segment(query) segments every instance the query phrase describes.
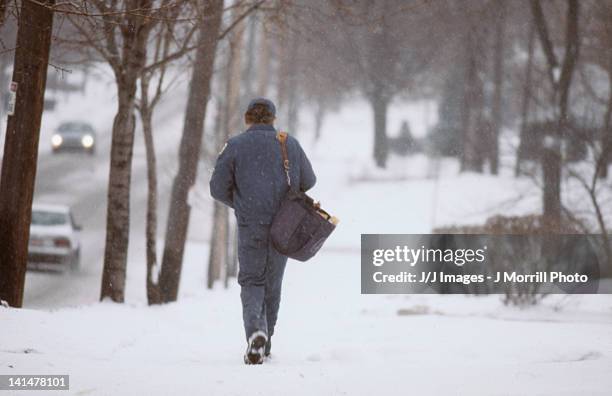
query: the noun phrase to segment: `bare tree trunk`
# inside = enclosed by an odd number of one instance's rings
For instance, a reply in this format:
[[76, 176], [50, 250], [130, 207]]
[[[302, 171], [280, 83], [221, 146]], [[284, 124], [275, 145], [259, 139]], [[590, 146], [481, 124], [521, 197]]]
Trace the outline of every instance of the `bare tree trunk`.
[[148, 186], [146, 220], [146, 253], [147, 267], [146, 284], [147, 300], [149, 305], [157, 304], [161, 304], [161, 292], [159, 286], [159, 268], [157, 262], [157, 197], [158, 195], [157, 188], [156, 156], [155, 152], [152, 125], [152, 108], [150, 105], [148, 97], [149, 85], [149, 76], [143, 76], [141, 79], [141, 95], [140, 110], [146, 154], [147, 170], [147, 182]]
[[314, 117], [315, 119], [315, 141], [317, 141], [318, 142], [321, 136], [322, 128], [325, 115], [325, 106], [318, 101], [317, 102], [316, 109]]
[[[140, 100], [138, 108], [141, 118], [146, 153], [147, 175], [147, 182], [148, 186], [147, 197], [146, 227], [146, 287], [148, 305], [161, 304], [162, 300], [159, 278], [160, 268], [157, 257], [157, 201], [158, 193], [157, 180], [156, 157], [154, 143], [152, 118], [154, 110], [162, 95], [164, 79], [167, 66], [162, 62], [159, 67], [159, 76], [155, 92], [150, 100], [149, 95], [150, 82], [154, 74], [154, 70], [143, 73], [140, 79]], [[173, 33], [174, 27], [170, 22], [166, 27], [166, 31], [160, 31], [156, 38], [153, 59], [154, 63], [160, 62], [168, 56], [170, 44], [174, 39]], [[175, 17], [178, 10], [170, 17]]]
[[278, 89], [277, 93], [279, 112], [278, 123], [284, 129], [288, 130], [294, 135], [296, 134], [297, 124], [297, 65], [297, 59], [298, 41], [294, 32], [283, 24], [277, 43], [280, 48], [279, 72], [277, 74], [278, 79], [277, 84]]
[[496, 21], [497, 25], [496, 24], [494, 51], [494, 78], [493, 76], [494, 89], [492, 103], [492, 128], [489, 145], [489, 155], [491, 174], [498, 174], [499, 164], [499, 137], [502, 125], [503, 80], [504, 70], [504, 28], [506, 17], [505, 3], [503, 1], [499, 3], [499, 16]]
[[[223, 125], [219, 132], [216, 148], [220, 151], [232, 132], [238, 129], [239, 123], [238, 111], [240, 96], [240, 79], [242, 59], [242, 44], [245, 28], [244, 23], [240, 22], [230, 36], [226, 73], [225, 107], [223, 113]], [[227, 274], [229, 264], [228, 240], [229, 236], [229, 209], [224, 205], [215, 200], [213, 219], [207, 285], [209, 289], [213, 287], [214, 281], [220, 278], [223, 268]], [[236, 7], [232, 12], [234, 19], [243, 12], [242, 7]]]
[[168, 219], [160, 280], [163, 302], [176, 301], [178, 293], [184, 251], [189, 221], [190, 207], [187, 201], [189, 193], [195, 181], [201, 148], [206, 113], [217, 43], [223, 8], [223, 0], [211, 0], [206, 4], [205, 16], [200, 22], [198, 45], [191, 79], [183, 132], [179, 154], [179, 168], [173, 183]]
[[388, 107], [393, 97], [394, 85], [391, 79], [394, 75], [394, 62], [395, 56], [391, 56], [395, 50], [389, 22], [391, 18], [389, 14], [389, 10], [391, 5], [389, 1], [371, 3], [363, 2], [361, 5], [365, 14], [375, 15], [379, 20], [375, 30], [364, 44], [367, 50], [367, 55], [376, 61], [371, 64], [370, 68], [376, 68], [376, 71], [370, 71], [375, 76], [365, 76], [371, 82], [371, 87], [366, 86], [365, 90], [373, 110], [374, 126], [374, 135], [373, 156], [376, 166], [385, 169], [389, 153], [387, 130], [387, 119]]
[[222, 270], [228, 257], [228, 240], [229, 230], [228, 211], [226, 206], [218, 201], [214, 201], [213, 213], [212, 232], [210, 245], [208, 269], [207, 274], [207, 288], [212, 289], [215, 281], [220, 279]]
[[549, 225], [549, 229], [556, 229], [560, 223], [561, 213], [560, 189], [561, 181], [561, 156], [560, 147], [557, 148], [554, 140], [549, 140], [543, 151], [542, 160], [544, 187], [543, 201], [544, 213], [544, 217]]
[[119, 107], [113, 123], [111, 154], [111, 164], [109, 176], [105, 255], [101, 289], [101, 300], [108, 297], [115, 302], [124, 302], [125, 282], [129, 236], [130, 196], [131, 170], [135, 126], [134, 101], [136, 86], [136, 78], [133, 76], [131, 83], [126, 87], [119, 86]]
[[531, 0], [531, 6], [534, 20], [548, 64], [548, 73], [553, 89], [552, 103], [557, 107], [557, 127], [555, 131], [545, 137], [543, 148], [542, 163], [544, 184], [543, 199], [543, 216], [547, 228], [551, 230], [557, 229], [561, 220], [561, 143], [568, 127], [568, 101], [570, 88], [575, 65], [578, 59], [579, 40], [578, 35], [578, 24], [579, 4], [577, 0], [568, 0], [566, 23], [565, 53], [559, 74], [559, 63], [555, 55], [553, 45], [549, 35], [540, 0]]
[[389, 100], [382, 95], [382, 93], [375, 93], [374, 96], [369, 99], [373, 110], [374, 122], [374, 148], [373, 155], [377, 166], [381, 168], [385, 168], [388, 155], [387, 123], [387, 115]]
[[574, 68], [578, 58], [578, 24], [579, 4], [577, 0], [567, 0], [565, 53], [559, 77], [555, 76], [558, 69], [558, 63], [543, 15], [541, 5], [538, 0], [532, 0], [532, 10], [542, 45], [549, 65], [549, 75], [553, 89], [553, 102], [557, 108], [558, 114], [556, 131], [551, 135], [546, 136], [543, 149], [542, 163], [544, 184], [543, 203], [543, 215], [549, 229], [555, 229], [559, 226], [561, 218], [561, 141], [565, 135], [568, 123], [568, 99]]
[[84, 95], [86, 91], [87, 83], [89, 81], [90, 73], [90, 64], [86, 64], [84, 67], [83, 72], [83, 77], [79, 85], [79, 89], [82, 95]]
[[465, 76], [464, 97], [462, 103], [461, 116], [462, 142], [461, 171], [469, 171], [482, 172], [483, 168], [482, 158], [483, 154], [478, 150], [482, 150], [480, 135], [480, 127], [477, 115], [481, 110], [482, 98], [482, 87], [479, 80], [478, 71], [477, 57], [481, 56], [476, 49], [476, 39], [473, 32], [466, 33], [466, 63]]
[[286, 113], [287, 106], [289, 70], [289, 62], [290, 42], [288, 36], [288, 31], [286, 25], [281, 25], [279, 34], [275, 36], [276, 40], [274, 42], [278, 55], [278, 69], [274, 74], [276, 77], [276, 89], [277, 105], [278, 109], [275, 123], [285, 129], [287, 128], [287, 122]]
[[6, 17], [6, 10], [7, 0], [0, 0], [0, 27], [2, 27], [5, 21]]
[[[10, 66], [13, 59], [11, 52], [0, 51], [5, 53], [0, 53], [0, 88], [4, 93], [8, 87], [8, 77], [6, 71]], [[4, 33], [2, 29], [6, 20], [6, 12], [7, 0], [0, 0], [0, 33]], [[0, 120], [3, 116], [6, 108], [4, 101], [4, 97], [0, 97], [2, 104], [0, 104]], [[9, 45], [6, 38], [3, 38], [2, 47]], [[0, 129], [0, 139], [4, 138]]]
[[[120, 62], [116, 59], [111, 63], [116, 79], [118, 94], [118, 109], [113, 123], [108, 193], [105, 252], [100, 299], [110, 298], [113, 302], [124, 302], [124, 296], [130, 223], [130, 193], [131, 171], [135, 126], [135, 117], [134, 112], [137, 81], [141, 74], [147, 58], [147, 45], [149, 34], [155, 22], [135, 13], [126, 15], [127, 25], [133, 29], [121, 29], [122, 41], [121, 51], [123, 55]], [[152, 1], [143, 0], [138, 3], [143, 10], [151, 10]], [[115, 45], [115, 41], [111, 40], [109, 45]]]
[[611, 157], [612, 145], [612, 55], [611, 53], [608, 63], [608, 79], [609, 85], [608, 100], [606, 110], [604, 117], [604, 122], [602, 141], [601, 163], [599, 166], [599, 177], [603, 179], [608, 178], [608, 169]]
[[294, 136], [298, 134], [298, 119], [299, 115], [298, 111], [299, 105], [299, 91], [298, 62], [298, 40], [295, 32], [290, 32], [289, 36], [290, 44], [288, 64], [287, 99], [287, 128]]
[[257, 90], [256, 94], [259, 96], [266, 96], [269, 84], [270, 66], [270, 40], [263, 24], [260, 31], [260, 41], [258, 54], [257, 77]]
[[[222, 268], [227, 256], [228, 216], [228, 212], [225, 206], [215, 200], [213, 203], [213, 215], [211, 225], [211, 232], [209, 254], [207, 265], [207, 272], [206, 285], [208, 289], [212, 289], [216, 280], [220, 279]], [[228, 56], [223, 69], [223, 76], [217, 79], [218, 85], [225, 87], [223, 97], [219, 99], [217, 108], [218, 112], [215, 121], [215, 148], [216, 152], [220, 152], [227, 140], [227, 114], [229, 106], [228, 88], [231, 73], [230, 71], [232, 52], [232, 46], [230, 45]]]
[[524, 148], [529, 142], [524, 140], [529, 117], [529, 111], [531, 100], [532, 91], [531, 90], [533, 67], [533, 59], [535, 39], [535, 30], [533, 22], [530, 25], [528, 36], [528, 54], [525, 72], [525, 80], [523, 88], [521, 107], [520, 140], [517, 152], [515, 166], [515, 176], [519, 176], [521, 164], [521, 153]]
[[242, 80], [243, 80], [242, 84], [244, 91], [244, 97], [248, 100], [252, 99], [254, 95], [254, 84], [256, 53], [256, 49], [260, 50], [256, 43], [258, 20], [257, 14], [252, 14], [248, 20], [248, 35], [247, 33], [248, 40], [246, 43], [245, 66], [243, 72]]
[[37, 164], [38, 146], [43, 107], [53, 22], [53, 12], [49, 7], [56, 3], [52, 0], [39, 4], [29, 1], [24, 1], [21, 6], [13, 75], [13, 81], [18, 84], [14, 115], [9, 115], [8, 120], [0, 186], [0, 238], [2, 245], [0, 252], [0, 299], [6, 301], [11, 307], [21, 307], [23, 303], [23, 295], [28, 252], [28, 245], [32, 203]]

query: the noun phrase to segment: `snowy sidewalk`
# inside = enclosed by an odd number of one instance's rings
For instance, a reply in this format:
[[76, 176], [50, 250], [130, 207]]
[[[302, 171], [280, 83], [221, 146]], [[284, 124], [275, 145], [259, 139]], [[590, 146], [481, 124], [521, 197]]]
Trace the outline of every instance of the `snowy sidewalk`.
[[289, 262], [277, 332], [273, 339], [273, 358], [261, 367], [246, 366], [241, 362], [244, 348], [238, 287], [210, 292], [203, 291], [204, 267], [194, 259], [207, 253], [205, 247], [192, 245], [189, 252], [180, 302], [162, 307], [107, 303], [50, 311], [0, 309], [2, 340], [0, 347], [0, 374], [70, 374], [70, 394], [92, 395], [143, 394], [155, 395], [186, 394], [220, 395], [359, 394], [572, 395], [608, 395], [612, 384], [609, 374], [612, 367], [612, 296], [551, 297], [543, 306], [525, 311], [504, 307], [496, 296], [480, 298], [457, 296], [360, 296], [359, 255], [325, 253], [308, 263]]

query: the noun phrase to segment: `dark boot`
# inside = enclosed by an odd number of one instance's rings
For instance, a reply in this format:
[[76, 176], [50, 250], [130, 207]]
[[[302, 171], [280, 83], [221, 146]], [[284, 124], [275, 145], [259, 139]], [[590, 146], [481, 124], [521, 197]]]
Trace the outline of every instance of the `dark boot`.
[[264, 358], [265, 348], [267, 344], [268, 339], [266, 335], [263, 331], [258, 330], [249, 337], [247, 349], [244, 356], [244, 360], [245, 364], [262, 364]]

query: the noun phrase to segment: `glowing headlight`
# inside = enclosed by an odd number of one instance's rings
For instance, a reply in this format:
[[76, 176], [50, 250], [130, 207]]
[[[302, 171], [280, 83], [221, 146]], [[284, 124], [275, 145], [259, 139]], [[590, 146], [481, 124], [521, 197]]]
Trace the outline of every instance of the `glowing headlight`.
[[60, 146], [63, 142], [63, 139], [61, 135], [56, 134], [52, 136], [51, 142], [53, 147], [56, 148]]
[[94, 143], [94, 138], [90, 135], [86, 135], [82, 137], [81, 142], [83, 146], [83, 147], [88, 148], [92, 147]]

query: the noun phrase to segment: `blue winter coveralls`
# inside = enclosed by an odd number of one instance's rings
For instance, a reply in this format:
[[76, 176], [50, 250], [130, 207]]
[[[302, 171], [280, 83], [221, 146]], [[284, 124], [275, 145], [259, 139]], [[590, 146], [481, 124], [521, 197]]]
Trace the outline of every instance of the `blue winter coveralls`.
[[[274, 249], [270, 239], [270, 225], [288, 188], [286, 177], [283, 167], [280, 143], [276, 138], [277, 131], [272, 125], [255, 124], [239, 135], [230, 138], [218, 157], [210, 182], [210, 190], [212, 197], [234, 209], [238, 227], [238, 253], [239, 267], [238, 282], [241, 287], [241, 298], [243, 310], [243, 319], [247, 339], [256, 331], [261, 330], [269, 336], [273, 336], [280, 302], [282, 280], [287, 258]], [[287, 147], [290, 169], [291, 188], [307, 191], [315, 185], [316, 178], [311, 165], [299, 143], [295, 138], [288, 136]]]

